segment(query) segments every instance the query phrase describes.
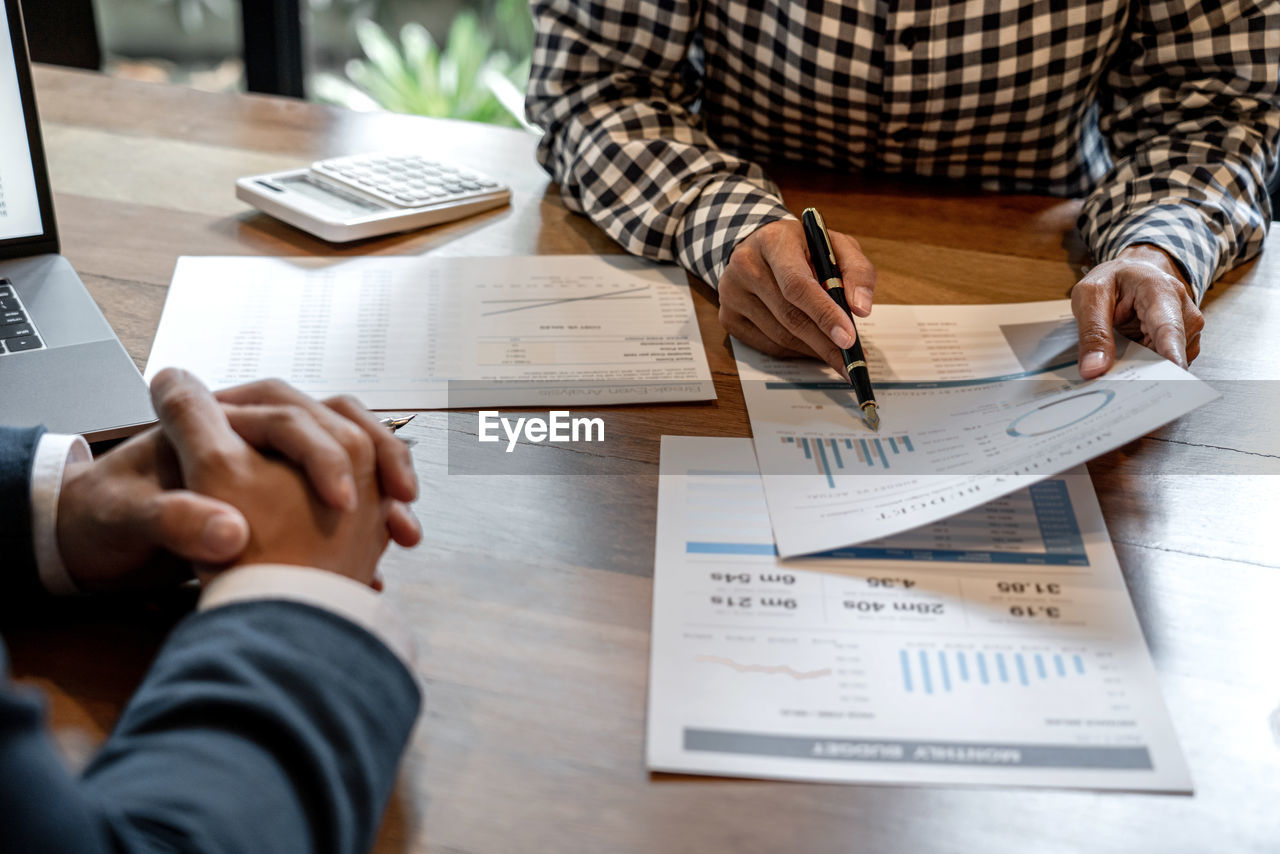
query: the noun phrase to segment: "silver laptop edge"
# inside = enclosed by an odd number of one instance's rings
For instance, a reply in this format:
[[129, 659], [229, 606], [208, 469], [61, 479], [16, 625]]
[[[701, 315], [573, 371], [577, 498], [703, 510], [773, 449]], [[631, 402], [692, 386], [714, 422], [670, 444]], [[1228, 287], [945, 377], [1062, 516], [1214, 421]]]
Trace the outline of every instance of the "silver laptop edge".
[[[35, 332], [19, 343], [40, 348], [25, 350], [0, 346], [0, 399], [0, 423], [10, 427], [43, 425], [56, 432], [82, 434], [92, 442], [128, 436], [155, 421], [144, 379], [68, 261], [60, 255], [53, 206], [37, 114], [20, 11], [16, 0], [0, 0], [6, 6], [0, 25], [11, 52], [0, 56], [0, 115], [12, 132], [0, 150], [0, 271], [0, 277], [7, 280]], [[4, 327], [0, 324], [0, 342], [8, 342]], [[26, 146], [17, 131], [26, 127]]]

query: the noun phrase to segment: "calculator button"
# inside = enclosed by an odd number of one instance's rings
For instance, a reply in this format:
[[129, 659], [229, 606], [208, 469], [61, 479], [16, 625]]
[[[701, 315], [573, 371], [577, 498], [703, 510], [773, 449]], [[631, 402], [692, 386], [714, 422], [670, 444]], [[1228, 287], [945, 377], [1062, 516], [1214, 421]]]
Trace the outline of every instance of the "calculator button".
[[6, 295], [0, 294], [0, 311], [8, 312], [9, 311], [16, 311], [20, 309], [20, 306], [16, 298], [10, 295]]
[[16, 324], [29, 322], [27, 316], [21, 310], [4, 311], [0, 316], [0, 325], [6, 326]]
[[36, 333], [29, 323], [16, 325], [5, 326], [0, 333], [0, 338], [6, 339], [33, 336]]

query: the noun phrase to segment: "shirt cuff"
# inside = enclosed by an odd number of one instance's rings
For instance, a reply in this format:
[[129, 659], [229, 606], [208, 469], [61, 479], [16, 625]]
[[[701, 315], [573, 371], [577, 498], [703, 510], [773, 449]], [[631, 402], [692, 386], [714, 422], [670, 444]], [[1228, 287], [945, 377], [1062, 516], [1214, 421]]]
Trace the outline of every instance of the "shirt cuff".
[[786, 208], [776, 187], [765, 178], [758, 182], [746, 178], [734, 176], [713, 180], [704, 186], [697, 199], [684, 214], [676, 242], [677, 262], [717, 289], [719, 281], [737, 244], [761, 226], [774, 221], [795, 218]]
[[1193, 291], [1196, 303], [1200, 303], [1211, 284], [1221, 272], [1223, 254], [1217, 237], [1205, 224], [1204, 220], [1194, 209], [1173, 205], [1158, 205], [1128, 216], [1113, 225], [1100, 236], [1095, 252], [1097, 263], [1113, 260], [1124, 249], [1131, 245], [1142, 243], [1152, 244], [1168, 252], [1182, 268]]
[[45, 433], [38, 441], [32, 467], [31, 488], [31, 502], [32, 540], [40, 583], [47, 592], [56, 595], [72, 595], [80, 592], [64, 564], [57, 544], [57, 515], [62, 482], [67, 464], [73, 462], [86, 462], [92, 459], [88, 444], [82, 436]]
[[239, 602], [272, 600], [294, 602], [325, 610], [360, 626], [385, 644], [411, 672], [415, 672], [416, 649], [411, 632], [394, 608], [379, 594], [364, 584], [332, 572], [307, 567], [273, 564], [252, 564], [224, 571], [204, 586], [197, 609], [203, 611]]

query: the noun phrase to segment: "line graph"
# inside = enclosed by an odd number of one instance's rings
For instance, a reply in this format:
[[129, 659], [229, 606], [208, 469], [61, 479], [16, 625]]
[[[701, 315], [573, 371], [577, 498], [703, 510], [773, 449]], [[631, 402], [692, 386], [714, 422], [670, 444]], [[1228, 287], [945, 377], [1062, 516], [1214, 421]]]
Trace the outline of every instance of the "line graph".
[[525, 298], [481, 300], [481, 305], [487, 305], [517, 303], [530, 303], [489, 311], [482, 311], [480, 316], [485, 317], [585, 301], [609, 301], [625, 299], [636, 300], [648, 299], [647, 297], [629, 296], [633, 294], [647, 292], [651, 289], [647, 285], [632, 288], [610, 291], [592, 295], [551, 299], [541, 298]]
[[757, 673], [786, 675], [796, 680], [808, 680], [832, 676], [832, 671], [831, 667], [810, 671], [799, 671], [787, 665], [777, 665], [743, 664], [728, 658], [708, 655], [699, 655], [694, 658], [696, 662], [722, 665], [730, 668], [740, 673]]

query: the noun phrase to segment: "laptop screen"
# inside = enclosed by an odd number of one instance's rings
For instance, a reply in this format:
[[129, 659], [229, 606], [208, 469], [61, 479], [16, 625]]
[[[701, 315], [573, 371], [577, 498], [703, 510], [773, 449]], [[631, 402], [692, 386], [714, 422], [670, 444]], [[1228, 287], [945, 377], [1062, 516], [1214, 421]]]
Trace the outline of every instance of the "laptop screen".
[[37, 118], [25, 37], [18, 0], [0, 0], [4, 6], [4, 14], [0, 16], [0, 257], [12, 257], [56, 250], [56, 232], [39, 126]]
[[[6, 129], [0, 135], [0, 240], [41, 235], [43, 228], [25, 120], [13, 50], [0, 50], [0, 127]], [[0, 43], [8, 45], [12, 44], [8, 14], [0, 17]], [[14, 0], [3, 0], [7, 5]]]

